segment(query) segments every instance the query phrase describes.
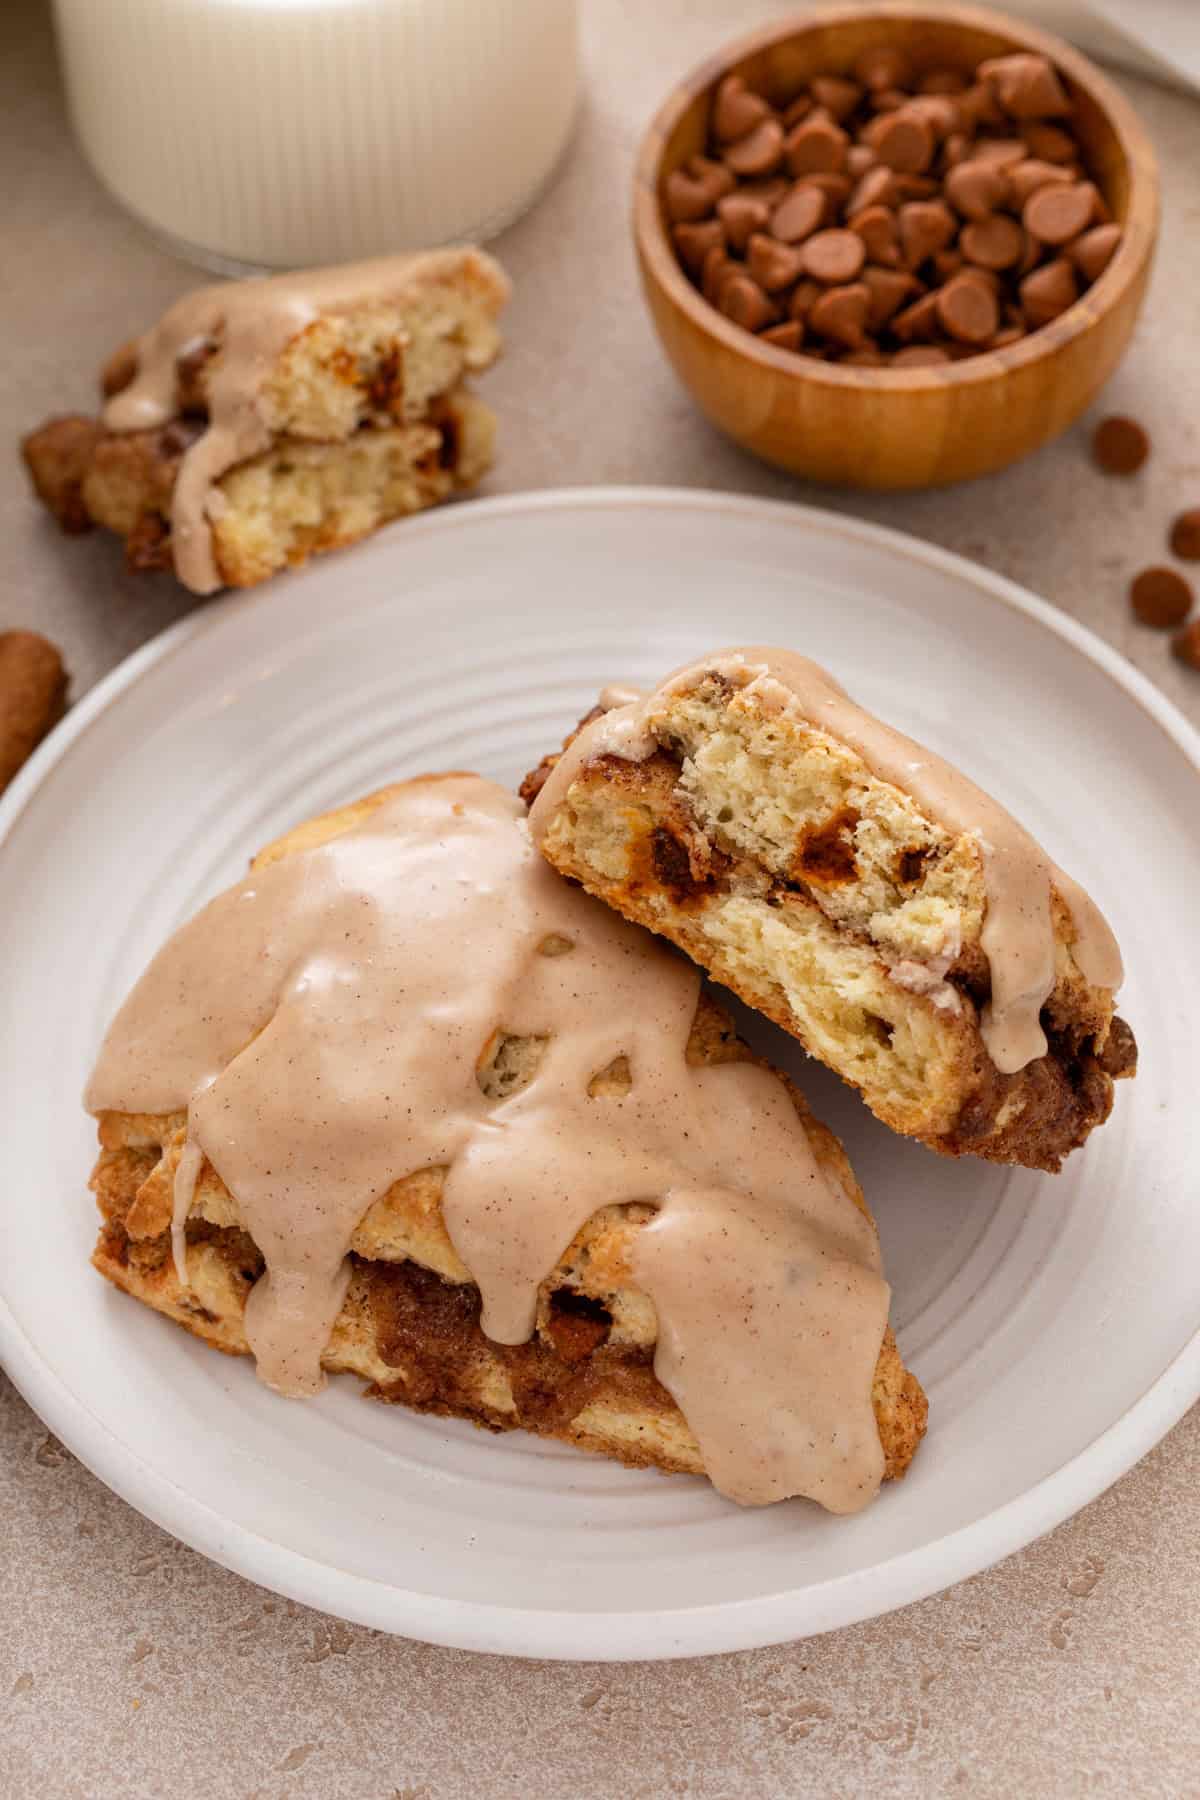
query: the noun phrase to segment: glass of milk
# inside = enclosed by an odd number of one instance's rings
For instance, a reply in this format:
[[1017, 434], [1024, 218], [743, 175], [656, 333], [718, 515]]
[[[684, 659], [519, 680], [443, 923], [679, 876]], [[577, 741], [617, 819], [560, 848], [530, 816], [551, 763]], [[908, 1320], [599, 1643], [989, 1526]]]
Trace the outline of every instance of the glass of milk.
[[54, 0], [70, 112], [82, 149], [104, 185], [140, 221], [190, 260], [230, 273], [319, 265], [494, 235], [528, 207], [548, 180], [571, 131], [577, 88], [577, 0], [104, 0]]

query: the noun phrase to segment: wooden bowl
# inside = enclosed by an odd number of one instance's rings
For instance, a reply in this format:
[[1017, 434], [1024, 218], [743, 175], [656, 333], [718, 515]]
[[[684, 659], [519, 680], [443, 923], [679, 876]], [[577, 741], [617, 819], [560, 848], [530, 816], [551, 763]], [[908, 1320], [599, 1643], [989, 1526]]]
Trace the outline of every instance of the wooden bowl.
[[[1087, 407], [1123, 355], [1144, 296], [1160, 219], [1155, 154], [1131, 106], [1095, 66], [1065, 42], [998, 13], [969, 6], [884, 4], [876, 8], [843, 7], [783, 20], [738, 41], [699, 68], [670, 94], [643, 138], [636, 165], [633, 225], [640, 270], [656, 330], [677, 373], [709, 418], [749, 451], [800, 476], [864, 488], [897, 489], [938, 485], [997, 471], [1058, 435]], [[1052, 60], [1075, 102], [1073, 123], [1091, 173], [1124, 233], [1118, 252], [1100, 277], [1068, 311], [1015, 344], [941, 367], [879, 370], [823, 363], [774, 348], [729, 321], [704, 299], [677, 261], [662, 207], [663, 181], [672, 170], [705, 147], [710, 97], [717, 83], [731, 71], [782, 104], [812, 75], [848, 72], [864, 49], [882, 44], [901, 47], [918, 71], [936, 66], [971, 68], [983, 59], [1017, 50], [1039, 52]]]

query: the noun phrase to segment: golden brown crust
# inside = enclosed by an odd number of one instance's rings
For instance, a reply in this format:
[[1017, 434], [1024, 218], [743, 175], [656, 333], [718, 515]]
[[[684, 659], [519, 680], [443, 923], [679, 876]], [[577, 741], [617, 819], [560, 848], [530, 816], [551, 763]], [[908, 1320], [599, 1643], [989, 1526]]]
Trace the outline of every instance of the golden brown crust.
[[[216, 567], [225, 586], [249, 586], [321, 552], [351, 544], [391, 521], [438, 503], [475, 484], [491, 464], [495, 419], [466, 387], [467, 377], [493, 363], [501, 344], [496, 320], [508, 296], [508, 282], [494, 261], [478, 251], [454, 250], [413, 256], [391, 275], [389, 292], [345, 309], [324, 310], [288, 340], [278, 357], [261, 373], [254, 403], [270, 436], [270, 448], [222, 476], [210, 509]], [[174, 568], [170, 532], [172, 495], [182, 456], [207, 425], [211, 384], [223, 365], [223, 323], [180, 353], [174, 364], [174, 418], [159, 429], [113, 433], [98, 419], [74, 415], [51, 420], [23, 440], [22, 451], [37, 495], [69, 533], [100, 525], [124, 538], [128, 566], [136, 572]], [[138, 373], [137, 341], [122, 345], [103, 367], [99, 386], [106, 401], [123, 391]]]
[[[300, 566], [311, 556], [354, 543], [385, 524], [435, 505], [475, 485], [490, 465], [494, 419], [488, 407], [462, 389], [441, 398], [424, 423], [358, 432], [342, 443], [323, 444], [283, 438], [261, 457], [238, 466], [217, 484], [225, 502], [213, 525], [214, 553], [224, 585], [249, 587], [286, 567]], [[184, 418], [147, 431], [108, 433], [95, 421], [74, 416], [53, 421], [25, 439], [21, 448], [38, 494], [68, 533], [99, 525], [124, 538], [127, 567], [138, 573], [173, 569], [170, 522], [172, 494], [183, 455], [204, 428], [202, 419]]]
[[[653, 1345], [619, 1340], [607, 1308], [565, 1283], [549, 1289], [533, 1340], [522, 1346], [496, 1345], [479, 1330], [479, 1292], [470, 1282], [447, 1280], [410, 1259], [387, 1261], [354, 1254], [352, 1285], [322, 1363], [330, 1372], [353, 1372], [368, 1383], [368, 1395], [439, 1415], [464, 1418], [491, 1430], [525, 1429], [615, 1458], [628, 1465], [703, 1475], [700, 1452], [679, 1410], [653, 1374]], [[127, 1148], [103, 1153], [92, 1179], [103, 1221], [92, 1263], [115, 1285], [228, 1354], [250, 1354], [241, 1323], [245, 1300], [263, 1265], [247, 1233], [194, 1218], [188, 1227], [189, 1289], [180, 1288], [172, 1262], [169, 1233], [138, 1237], [130, 1228], [140, 1191], [158, 1164], [155, 1150]], [[925, 1431], [927, 1404], [917, 1379], [904, 1367], [889, 1328], [881, 1347], [872, 1393], [889, 1480], [903, 1476]]]
[[[444, 1170], [426, 1167], [399, 1180], [368, 1210], [350, 1242], [355, 1277], [323, 1362], [327, 1370], [356, 1372], [378, 1396], [499, 1429], [526, 1428], [641, 1466], [703, 1474], [700, 1451], [682, 1415], [652, 1373], [657, 1324], [653, 1304], [632, 1283], [632, 1252], [638, 1233], [654, 1214], [644, 1205], [607, 1206], [587, 1220], [541, 1288], [534, 1340], [518, 1348], [495, 1345], [478, 1329], [479, 1293], [449, 1240], [440, 1208]], [[201, 1171], [187, 1226], [189, 1287], [181, 1288], [173, 1265], [170, 1238], [174, 1175], [184, 1138], [185, 1116], [105, 1113], [98, 1119], [101, 1150], [90, 1179], [103, 1223], [93, 1262], [110, 1281], [226, 1352], [249, 1353], [241, 1323], [245, 1299], [263, 1265], [231, 1195], [207, 1161]], [[905, 1368], [889, 1328], [880, 1349], [872, 1396], [889, 1478], [903, 1475], [925, 1431], [926, 1401], [917, 1379]], [[721, 1006], [702, 990], [686, 1052], [693, 1067], [752, 1059]], [[255, 868], [328, 840], [362, 820], [394, 790], [385, 789], [339, 810], [306, 822], [258, 853]], [[786, 1083], [821, 1170], [866, 1213], [866, 1203], [840, 1142], [811, 1112], [798, 1090]], [[628, 1089], [631, 1072], [619, 1062], [595, 1079], [597, 1093]]]

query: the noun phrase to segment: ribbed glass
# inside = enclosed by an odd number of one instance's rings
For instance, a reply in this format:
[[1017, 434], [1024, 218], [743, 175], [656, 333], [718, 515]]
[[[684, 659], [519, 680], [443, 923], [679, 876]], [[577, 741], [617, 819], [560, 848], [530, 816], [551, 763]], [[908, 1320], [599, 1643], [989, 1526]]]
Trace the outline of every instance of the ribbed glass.
[[106, 187], [146, 225], [214, 261], [274, 267], [318, 264], [487, 235], [511, 220], [537, 195], [565, 144], [574, 112], [577, 75], [576, 0], [103, 0], [54, 0], [71, 113], [83, 150]]

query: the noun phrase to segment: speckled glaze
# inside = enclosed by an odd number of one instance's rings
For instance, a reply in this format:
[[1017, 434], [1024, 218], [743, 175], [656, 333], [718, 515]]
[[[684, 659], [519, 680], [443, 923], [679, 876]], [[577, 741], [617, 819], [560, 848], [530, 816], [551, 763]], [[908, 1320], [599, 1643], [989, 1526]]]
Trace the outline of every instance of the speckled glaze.
[[[119, 1501], [58, 1446], [7, 1383], [0, 1383], [0, 1790], [12, 1800], [128, 1800], [202, 1791], [206, 1800], [453, 1800], [530, 1794], [575, 1800], [735, 1800], [806, 1794], [898, 1800], [1135, 1794], [1165, 1800], [1195, 1792], [1200, 1756], [1200, 1410], [1133, 1471], [1071, 1522], [990, 1572], [890, 1617], [786, 1648], [650, 1667], [518, 1663], [433, 1648], [345, 1625], [269, 1595], [184, 1548]], [[625, 253], [629, 148], [667, 81], [739, 29], [777, 14], [772, 0], [743, 0], [732, 24], [729, 0], [675, 0], [632, 17], [620, 0], [592, 0], [584, 15], [591, 100], [568, 168], [537, 211], [497, 246], [517, 285], [507, 358], [489, 379], [505, 438], [495, 486], [513, 490], [573, 480], [677, 481], [786, 497], [811, 496], [736, 452], [699, 423], [655, 347]], [[1200, 368], [1194, 355], [1194, 295], [1200, 271], [1200, 106], [1142, 82], [1122, 83], [1147, 116], [1163, 168], [1167, 223], [1144, 330], [1098, 410], [1132, 412], [1149, 427], [1156, 450], [1144, 474], [1107, 482], [1090, 468], [1082, 429], [1001, 478], [919, 498], [823, 495], [821, 502], [921, 533], [1027, 583], [1106, 635], [1200, 723], [1200, 683], [1128, 614], [1123, 587], [1138, 566], [1162, 559], [1167, 521], [1200, 497]], [[143, 240], [89, 180], [66, 133], [44, 0], [20, 0], [0, 12], [0, 128], [37, 159], [7, 201], [6, 329], [24, 350], [0, 371], [14, 423], [87, 403], [101, 358], [197, 277]], [[3, 622], [36, 625], [64, 646], [77, 693], [191, 604], [171, 581], [126, 578], [111, 543], [58, 541], [33, 505], [12, 457], [0, 473], [3, 542], [11, 559]], [[546, 309], [548, 281], [568, 303]]]

